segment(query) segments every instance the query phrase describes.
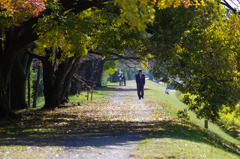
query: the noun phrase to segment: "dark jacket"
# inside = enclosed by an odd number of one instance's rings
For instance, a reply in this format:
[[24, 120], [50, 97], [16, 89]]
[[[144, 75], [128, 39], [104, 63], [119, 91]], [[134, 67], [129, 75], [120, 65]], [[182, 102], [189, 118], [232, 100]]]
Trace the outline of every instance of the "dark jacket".
[[136, 76], [136, 83], [139, 85], [144, 86], [145, 84], [145, 76], [143, 73], [140, 79], [140, 75], [138, 73]]

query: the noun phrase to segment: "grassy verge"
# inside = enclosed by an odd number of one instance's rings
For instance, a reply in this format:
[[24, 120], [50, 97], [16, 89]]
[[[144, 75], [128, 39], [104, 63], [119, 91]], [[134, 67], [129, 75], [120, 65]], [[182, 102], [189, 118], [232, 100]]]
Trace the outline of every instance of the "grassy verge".
[[[166, 105], [166, 111], [172, 116], [176, 116], [177, 112], [180, 110], [188, 109], [188, 106], [183, 103], [176, 98], [174, 93], [176, 93], [174, 91], [170, 92], [170, 96], [163, 93], [164, 87], [160, 85], [150, 81], [149, 80], [145, 88], [149, 88], [151, 90], [147, 91], [146, 92], [147, 97], [146, 99], [150, 101], [159, 101]], [[209, 122], [209, 130], [217, 134], [221, 137], [235, 144], [236, 144], [240, 145], [240, 140], [236, 139], [223, 131], [220, 127], [215, 124], [211, 122]], [[188, 115], [190, 116], [190, 122], [191, 122], [200, 126], [200, 127], [204, 127], [204, 119], [199, 119], [197, 118], [195, 113], [191, 111], [188, 111]]]
[[[100, 89], [94, 90], [93, 93], [93, 99], [94, 101], [98, 100], [96, 101], [107, 99], [108, 95], [113, 89], [114, 88], [108, 87], [103, 87]], [[80, 96], [74, 95], [70, 95], [69, 98], [70, 101], [78, 102], [82, 103], [80, 102], [86, 102], [87, 100], [87, 91], [83, 91], [78, 95]], [[89, 102], [91, 98], [91, 92], [89, 92]]]
[[[107, 99], [107, 95], [112, 88], [108, 87], [102, 87], [101, 89], [95, 90], [93, 92], [93, 100], [102, 100]], [[77, 97], [76, 93], [75, 95], [69, 95], [69, 100], [74, 102], [79, 103], [86, 102], [87, 100], [87, 91], [82, 91]], [[37, 107], [38, 109], [43, 107], [45, 103], [44, 98], [43, 96], [39, 96], [37, 102]], [[89, 93], [89, 102], [91, 99], [91, 93]]]
[[138, 148], [132, 155], [136, 158], [142, 159], [147, 158], [212, 158], [218, 159], [221, 158], [225, 159], [228, 158], [235, 159], [239, 158], [238, 154], [230, 149], [225, 145], [222, 144], [218, 137], [193, 124], [189, 123], [181, 123], [173, 122], [171, 123], [166, 123], [160, 127], [158, 131], [147, 134], [148, 138], [142, 141]]
[[[151, 133], [147, 135], [147, 139], [143, 140], [136, 151], [132, 154], [137, 158], [239, 158], [237, 151], [237, 147], [240, 143], [240, 141], [234, 138], [225, 132], [219, 127], [217, 125], [210, 122], [209, 125], [209, 130], [204, 129], [204, 119], [197, 119], [196, 114], [193, 112], [189, 111], [188, 114], [190, 117], [190, 121], [181, 123], [173, 120], [171, 124], [162, 124], [156, 132]], [[176, 119], [178, 110], [188, 109], [188, 107], [176, 98], [174, 91], [170, 91], [170, 95], [167, 95], [164, 93], [165, 87], [147, 80], [145, 88], [145, 97], [144, 101], [147, 103], [152, 103], [157, 106], [161, 105], [161, 109], [158, 109], [159, 113], [164, 113]]]

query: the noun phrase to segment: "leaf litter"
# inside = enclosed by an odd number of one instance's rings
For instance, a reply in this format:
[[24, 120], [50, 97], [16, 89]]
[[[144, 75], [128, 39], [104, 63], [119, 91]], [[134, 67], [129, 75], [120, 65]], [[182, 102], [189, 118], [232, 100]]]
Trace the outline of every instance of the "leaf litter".
[[[76, 149], [80, 151], [74, 155], [79, 157], [81, 149], [81, 154], [90, 150], [84, 150], [84, 147], [89, 145], [97, 152], [94, 154], [104, 158], [110, 152], [106, 151], [106, 153], [97, 151], [99, 147], [116, 146], [116, 144], [122, 144], [122, 146], [128, 147], [127, 140], [136, 140], [135, 147], [129, 150], [133, 151], [136, 147], [139, 140], [144, 136], [144, 132], [153, 131], [161, 127], [160, 121], [168, 121], [173, 119], [165, 114], [158, 111], [163, 109], [163, 107], [143, 100], [139, 100], [138, 101], [133, 82], [126, 88], [119, 87], [114, 91], [108, 92], [109, 98], [107, 99], [81, 103], [81, 106], [74, 106], [58, 107], [53, 110], [23, 110], [19, 112], [23, 117], [19, 120], [2, 121], [0, 124], [0, 158], [25, 158], [32, 157], [33, 153], [37, 155], [33, 158], [54, 158], [58, 158], [66, 152], [71, 152], [69, 148]], [[86, 144], [86, 142], [92, 142], [88, 139], [89, 135], [95, 143], [97, 137], [109, 140], [110, 143], [101, 144], [99, 139], [99, 143]], [[138, 134], [138, 137], [131, 137], [132, 133]], [[121, 141], [118, 143], [114, 142], [118, 137]], [[116, 150], [120, 153], [124, 153], [125, 151]], [[134, 91], [125, 91], [128, 89], [132, 89]], [[127, 155], [131, 154], [126, 149]], [[83, 144], [78, 143], [83, 140]], [[75, 145], [72, 141], [76, 140]], [[114, 138], [109, 138], [110, 135]], [[114, 143], [112, 146], [110, 142]], [[117, 149], [122, 149], [118, 147]]]

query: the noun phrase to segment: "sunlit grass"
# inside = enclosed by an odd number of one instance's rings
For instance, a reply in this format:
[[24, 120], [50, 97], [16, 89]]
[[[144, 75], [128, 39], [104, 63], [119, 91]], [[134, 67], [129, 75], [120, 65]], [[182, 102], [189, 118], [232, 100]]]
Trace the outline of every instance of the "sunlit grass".
[[223, 150], [214, 146], [201, 142], [196, 142], [191, 140], [179, 139], [164, 137], [162, 138], [153, 138], [144, 140], [139, 146], [137, 151], [135, 153], [136, 158], [142, 159], [149, 158], [212, 158], [219, 159], [221, 158], [226, 159], [228, 158], [235, 159], [239, 158], [239, 156]]
[[44, 96], [39, 96], [37, 99], [37, 108], [42, 108], [43, 107], [45, 103]]
[[[91, 101], [91, 95], [92, 97], [93, 102], [95, 100], [99, 100], [106, 99], [108, 94], [109, 94], [111, 90], [110, 89], [106, 87], [102, 87], [101, 89], [95, 89], [93, 92], [93, 97], [90, 90], [89, 93], [89, 97], [88, 101]], [[69, 98], [70, 101], [78, 102], [82, 103], [80, 102], [84, 102], [87, 101], [87, 91], [81, 91], [79, 95], [75, 94], [76, 95], [70, 95]]]
[[[93, 101], [96, 100], [102, 100], [107, 98], [107, 94], [109, 94], [111, 92], [109, 88], [107, 87], [103, 87], [100, 89], [95, 89], [93, 92], [93, 98], [92, 96]], [[69, 100], [73, 102], [79, 103], [86, 102], [87, 100], [87, 91], [83, 90], [85, 91], [80, 92], [79, 95], [75, 94], [73, 94], [69, 95]], [[45, 103], [44, 98], [44, 96], [39, 96], [37, 100], [37, 108], [41, 108], [43, 107]], [[91, 93], [89, 90], [89, 97], [88, 101], [91, 101]]]
[[[180, 110], [188, 109], [188, 106], [183, 103], [177, 99], [175, 95], [175, 91], [170, 91], [170, 95], [168, 95], [164, 93], [165, 87], [151, 81], [147, 81], [146, 83], [146, 87], [144, 88], [149, 88], [150, 90], [145, 91], [146, 93], [146, 100], [153, 101], [160, 101], [164, 104], [166, 105], [166, 110], [169, 114], [173, 116], [177, 116], [177, 112]], [[211, 122], [209, 122], [209, 130], [217, 134], [221, 137], [233, 143], [240, 145], [240, 140], [237, 139], [224, 132], [220, 127], [215, 124]], [[197, 118], [195, 113], [191, 111], [188, 111], [188, 115], [190, 116], [190, 121], [202, 127], [204, 127], [204, 119], [199, 119]]]
[[[230, 147], [234, 146], [230, 143], [236, 144], [240, 144], [240, 141], [234, 138], [225, 132], [219, 127], [215, 124], [209, 122], [209, 130], [204, 129], [204, 119], [197, 119], [195, 112], [188, 111], [188, 115], [190, 116], [190, 121], [184, 126], [177, 122], [173, 122], [173, 125], [164, 125], [158, 128], [159, 130], [147, 135], [147, 138], [143, 140], [136, 151], [132, 155], [133, 157], [141, 159], [150, 158], [217, 158], [230, 158], [232, 159], [240, 157], [236, 153], [232, 153], [228, 151]], [[145, 88], [145, 97], [144, 101], [148, 103], [153, 103], [162, 109], [158, 109], [159, 113], [164, 113], [176, 119], [178, 110], [188, 109], [188, 107], [176, 98], [174, 90], [170, 91], [170, 95], [164, 94], [165, 87], [151, 81], [147, 81]], [[236, 146], [232, 149], [236, 150]]]

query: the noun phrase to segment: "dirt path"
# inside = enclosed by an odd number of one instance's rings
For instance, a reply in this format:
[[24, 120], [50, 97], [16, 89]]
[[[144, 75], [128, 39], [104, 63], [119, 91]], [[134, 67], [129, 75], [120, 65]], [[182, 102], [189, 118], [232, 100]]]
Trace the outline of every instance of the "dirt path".
[[[80, 158], [83, 159], [126, 159], [131, 158], [130, 154], [136, 149], [139, 142], [144, 136], [143, 132], [139, 131], [138, 132], [134, 131], [124, 131], [120, 127], [121, 131], [112, 133], [100, 133], [96, 134], [77, 135], [73, 137], [67, 139], [65, 143], [65, 148], [64, 152], [60, 155], [50, 157], [49, 159], [57, 158], [70, 159]], [[134, 81], [127, 82], [127, 86], [118, 87], [116, 91], [112, 92], [112, 96], [110, 96], [109, 101], [106, 105], [104, 110], [98, 113], [104, 113], [108, 114], [108, 117], [111, 122], [118, 121], [127, 123], [131, 122], [138, 123], [156, 120], [155, 110], [151, 106], [147, 106], [143, 100], [139, 100], [137, 96], [136, 90], [136, 86]]]

